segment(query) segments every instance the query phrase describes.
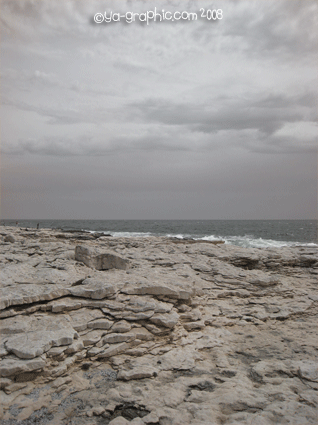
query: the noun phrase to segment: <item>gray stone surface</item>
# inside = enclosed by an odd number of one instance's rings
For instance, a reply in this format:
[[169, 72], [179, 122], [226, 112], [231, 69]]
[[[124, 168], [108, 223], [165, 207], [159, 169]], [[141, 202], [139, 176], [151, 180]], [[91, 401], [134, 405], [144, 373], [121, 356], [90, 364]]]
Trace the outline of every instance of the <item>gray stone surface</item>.
[[[13, 236], [14, 242], [1, 241], [0, 268], [1, 277], [0, 318], [0, 389], [1, 393], [0, 420], [5, 424], [49, 423], [55, 425], [92, 425], [103, 421], [107, 423], [151, 424], [228, 425], [316, 424], [318, 379], [317, 358], [317, 289], [318, 257], [316, 248], [246, 249], [224, 244], [212, 244], [203, 242], [177, 243], [166, 238], [95, 238], [89, 235], [42, 229], [37, 232], [24, 232], [17, 228], [6, 227], [2, 232]], [[75, 252], [84, 237], [85, 246]]]

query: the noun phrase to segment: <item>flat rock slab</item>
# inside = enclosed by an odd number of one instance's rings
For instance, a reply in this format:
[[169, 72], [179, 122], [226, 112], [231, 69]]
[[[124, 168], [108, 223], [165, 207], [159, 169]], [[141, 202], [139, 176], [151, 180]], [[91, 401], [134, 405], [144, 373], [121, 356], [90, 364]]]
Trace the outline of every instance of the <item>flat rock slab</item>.
[[45, 360], [40, 358], [29, 360], [18, 360], [15, 358], [7, 358], [2, 360], [0, 366], [0, 377], [7, 377], [15, 375], [22, 373], [38, 371], [44, 368], [46, 364]]
[[135, 368], [131, 370], [120, 370], [117, 376], [117, 379], [126, 381], [133, 380], [141, 379], [150, 378], [156, 377], [158, 374], [158, 370], [152, 367], [144, 367], [140, 368]]
[[125, 270], [129, 268], [129, 261], [113, 253], [108, 252], [106, 253], [99, 250], [79, 245], [75, 249], [75, 260], [82, 262], [89, 267], [97, 270], [101, 270], [118, 269]]
[[[53, 346], [69, 345], [73, 343], [74, 338], [78, 337], [77, 333], [71, 325], [70, 321], [63, 317], [52, 317], [43, 315], [43, 316], [31, 318], [26, 324], [28, 325], [23, 333], [19, 332], [8, 337], [5, 343], [6, 350], [13, 353], [18, 357], [22, 359], [31, 359], [39, 356], [50, 349]], [[11, 330], [13, 334], [15, 328], [14, 327]]]
[[122, 293], [133, 295], [145, 295], [164, 296], [168, 298], [186, 300], [190, 299], [194, 292], [192, 289], [177, 283], [167, 284], [162, 284], [152, 283], [142, 283], [139, 285], [128, 284], [124, 286], [121, 290]]
[[21, 305], [34, 303], [42, 301], [48, 301], [69, 295], [68, 284], [57, 284], [53, 285], [49, 284], [19, 284], [9, 288], [7, 287], [0, 289], [0, 311], [11, 306], [17, 306]]
[[73, 287], [69, 289], [69, 293], [74, 296], [99, 300], [112, 296], [116, 293], [116, 285], [108, 283], [104, 281], [98, 280], [94, 278], [87, 278], [79, 285]]

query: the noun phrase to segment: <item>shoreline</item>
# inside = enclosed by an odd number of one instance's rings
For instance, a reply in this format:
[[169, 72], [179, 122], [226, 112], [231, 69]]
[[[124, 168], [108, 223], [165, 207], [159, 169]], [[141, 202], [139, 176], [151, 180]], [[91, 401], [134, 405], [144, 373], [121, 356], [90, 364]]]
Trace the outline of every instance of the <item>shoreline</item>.
[[173, 240], [164, 236], [130, 237], [97, 236], [51, 229], [26, 230], [15, 227], [0, 226], [2, 291], [0, 302], [1, 334], [1, 400], [0, 417], [3, 425], [28, 424], [31, 420], [46, 424], [171, 424], [271, 424], [281, 416], [291, 422], [314, 424], [316, 419], [316, 392], [318, 388], [318, 369], [316, 344], [318, 255], [316, 247], [244, 248], [214, 241]]
[[[205, 220], [201, 221], [193, 220], [163, 220], [159, 221], [153, 220], [97, 220], [59, 220], [47, 221], [43, 220], [39, 222], [24, 221], [19, 222], [20, 229], [28, 227], [29, 231], [35, 230], [38, 223], [40, 228], [60, 230], [61, 232], [68, 233], [99, 236], [104, 235], [115, 237], [147, 237], [152, 236], [173, 238], [183, 240], [204, 240], [211, 241], [222, 240], [227, 244], [244, 247], [264, 248], [269, 247], [278, 248], [286, 246], [299, 246], [318, 247], [317, 240], [317, 221], [313, 220], [243, 220]], [[12, 227], [15, 222], [11, 221]]]

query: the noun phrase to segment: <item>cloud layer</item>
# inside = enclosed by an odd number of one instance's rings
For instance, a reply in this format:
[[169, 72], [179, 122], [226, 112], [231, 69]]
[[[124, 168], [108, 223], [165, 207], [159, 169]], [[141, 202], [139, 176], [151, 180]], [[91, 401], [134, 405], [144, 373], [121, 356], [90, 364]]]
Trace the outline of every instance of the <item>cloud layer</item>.
[[[46, 198], [35, 202], [26, 211], [30, 216], [40, 209], [47, 215], [53, 198], [61, 191], [61, 207], [58, 216], [70, 217], [73, 191], [83, 193], [79, 216], [87, 214], [85, 203], [95, 193], [96, 208], [89, 212], [90, 217], [102, 216], [105, 207], [117, 217], [123, 207], [128, 212], [121, 218], [130, 218], [130, 205], [135, 205], [131, 193], [161, 193], [161, 201], [152, 200], [152, 205], [160, 205], [157, 218], [183, 218], [188, 193], [201, 207], [187, 215], [195, 214], [194, 218], [244, 217], [249, 218], [293, 218], [314, 217], [316, 165], [312, 160], [317, 150], [317, 78], [316, 74], [318, 6], [316, 1], [269, 0], [215, 1], [142, 1], [107, 0], [107, 11], [125, 13], [129, 11], [141, 13], [155, 8], [176, 11], [200, 12], [200, 8], [222, 8], [223, 20], [211, 21], [201, 18], [196, 21], [139, 23], [114, 22], [98, 25], [93, 22], [94, 13], [105, 12], [105, 2], [77, 0], [1, 0], [2, 129], [3, 177], [4, 194], [2, 205], [3, 216], [14, 216], [29, 202], [16, 196], [23, 181], [29, 181], [29, 192], [35, 186]], [[270, 167], [276, 194], [272, 199], [281, 197], [282, 204], [268, 201], [270, 194], [263, 171]], [[295, 194], [294, 162], [301, 168], [302, 196]], [[107, 207], [99, 199], [107, 189], [116, 197], [117, 207]], [[81, 174], [83, 163], [87, 169], [96, 169], [87, 191]], [[134, 206], [136, 218], [147, 218], [147, 201], [139, 199], [140, 210]], [[297, 206], [303, 197], [308, 197], [308, 207], [302, 216]], [[171, 210], [171, 191], [184, 195]], [[36, 177], [27, 171], [18, 178], [14, 174], [18, 167], [27, 170], [37, 169]], [[252, 170], [253, 190], [243, 189], [252, 186], [241, 168]], [[205, 201], [214, 195], [223, 207], [214, 207]], [[239, 186], [243, 198], [236, 199], [230, 185]], [[63, 180], [74, 182], [61, 190], [56, 170]], [[267, 198], [266, 214], [261, 216], [258, 207]], [[229, 217], [228, 204], [232, 212]]]

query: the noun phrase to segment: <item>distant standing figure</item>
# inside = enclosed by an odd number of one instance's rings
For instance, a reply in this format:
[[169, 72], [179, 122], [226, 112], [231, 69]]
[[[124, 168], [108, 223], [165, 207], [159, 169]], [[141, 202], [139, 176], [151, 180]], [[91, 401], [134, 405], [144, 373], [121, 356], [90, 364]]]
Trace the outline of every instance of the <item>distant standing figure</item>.
[[18, 221], [16, 221], [16, 226], [18, 226]]
[[39, 229], [39, 223], [37, 223], [37, 229]]

